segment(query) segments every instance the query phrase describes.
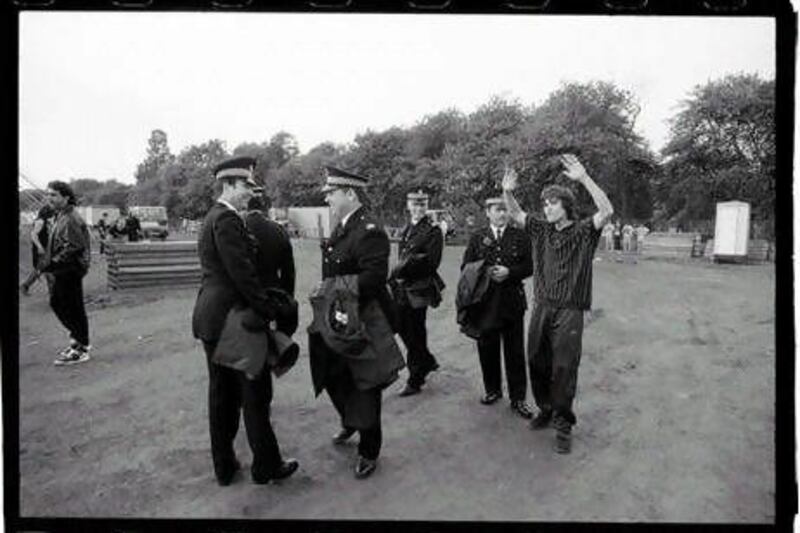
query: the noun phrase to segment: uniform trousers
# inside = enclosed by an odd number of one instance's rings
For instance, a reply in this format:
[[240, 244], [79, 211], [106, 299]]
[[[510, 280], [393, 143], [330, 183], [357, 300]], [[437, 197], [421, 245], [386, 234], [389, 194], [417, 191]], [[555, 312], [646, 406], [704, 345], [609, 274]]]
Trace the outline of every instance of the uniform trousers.
[[525, 369], [524, 341], [523, 340], [524, 332], [523, 317], [519, 316], [506, 324], [503, 328], [490, 330], [482, 332], [478, 342], [478, 350], [484, 385], [486, 392], [502, 394], [500, 350], [502, 341], [506, 378], [510, 401], [524, 401], [527, 393], [527, 381]]
[[582, 348], [583, 320], [583, 310], [557, 307], [544, 303], [536, 302], [531, 315], [528, 338], [528, 349], [529, 365], [534, 399], [539, 409], [550, 412], [572, 425], [577, 421], [572, 406], [576, 392], [578, 370]]
[[89, 346], [89, 333], [88, 320], [85, 309], [82, 285], [82, 274], [75, 272], [63, 272], [55, 275], [50, 294], [50, 305], [58, 319], [69, 331], [72, 339], [84, 346]]
[[203, 342], [207, 362], [209, 377], [208, 402], [212, 458], [216, 475], [224, 478], [231, 470], [235, 463], [234, 440], [239, 427], [240, 409], [244, 415], [244, 422], [248, 441], [253, 455], [252, 472], [255, 477], [264, 478], [273, 475], [281, 464], [282, 460], [275, 434], [270, 422], [270, 405], [272, 398], [272, 382], [269, 370], [265, 368], [254, 381], [247, 378], [244, 372], [216, 364], [211, 360], [216, 346], [215, 342]]
[[407, 365], [409, 372], [408, 384], [413, 387], [419, 387], [424, 383], [427, 373], [437, 365], [437, 361], [428, 348], [427, 341], [426, 319], [427, 307], [415, 308], [405, 305], [398, 305], [398, 316], [400, 324], [399, 333], [407, 349]]
[[362, 391], [356, 387], [351, 371], [340, 355], [330, 352], [331, 360], [329, 364], [325, 381], [325, 388], [335, 408], [340, 416], [342, 427], [349, 430], [358, 430], [359, 434], [358, 452], [364, 458], [374, 460], [378, 458], [382, 443], [381, 409], [382, 399], [382, 390], [379, 386]]

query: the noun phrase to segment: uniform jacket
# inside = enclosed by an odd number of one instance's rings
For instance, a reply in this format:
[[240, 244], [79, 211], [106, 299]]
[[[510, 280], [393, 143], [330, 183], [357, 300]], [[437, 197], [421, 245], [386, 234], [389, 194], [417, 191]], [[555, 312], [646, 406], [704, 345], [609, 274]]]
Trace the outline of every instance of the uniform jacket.
[[[350, 215], [345, 226], [337, 225], [330, 238], [322, 242], [322, 279], [351, 276], [353, 290], [357, 297], [359, 313], [363, 322], [365, 309], [378, 310], [388, 322], [386, 330], [377, 334], [391, 339], [393, 344], [394, 319], [393, 302], [386, 287], [390, 246], [387, 234], [378, 223], [362, 206]], [[341, 357], [323, 342], [320, 334], [313, 330], [309, 332], [309, 348], [312, 377], [317, 395], [324, 385], [328, 358], [333, 357]], [[398, 349], [394, 354], [390, 351], [376, 354], [386, 368], [397, 366], [396, 355], [403, 361]], [[355, 377], [357, 370], [351, 362], [352, 358], [347, 360]], [[384, 375], [380, 371], [375, 375]]]
[[445, 285], [437, 272], [441, 260], [443, 245], [442, 231], [431, 223], [427, 215], [415, 224], [408, 223], [404, 228], [398, 250], [398, 264], [393, 270], [391, 277], [391, 285], [395, 301], [399, 304], [419, 308], [428, 306], [437, 307], [441, 301], [441, 293]]
[[295, 289], [295, 279], [296, 275], [291, 241], [285, 230], [278, 224], [270, 220], [261, 211], [249, 211], [245, 216], [245, 223], [248, 231], [255, 241], [257, 249], [255, 261], [258, 275], [265, 287], [278, 287], [293, 296]]
[[56, 215], [47, 243], [47, 251], [42, 271], [52, 273], [57, 275], [63, 273], [76, 273], [82, 276], [88, 272], [91, 255], [89, 230], [86, 224], [72, 205], [68, 205]]
[[492, 229], [488, 226], [480, 229], [471, 236], [462, 261], [462, 269], [467, 264], [484, 258], [486, 269], [496, 264], [509, 268], [509, 277], [501, 283], [491, 282], [482, 301], [479, 322], [484, 330], [503, 327], [506, 323], [522, 316], [527, 308], [526, 298], [522, 283], [524, 279], [533, 274], [532, 247], [530, 239], [523, 230], [507, 224], [499, 243], [495, 238]]
[[230, 309], [235, 306], [250, 307], [261, 317], [266, 320], [273, 319], [276, 315], [275, 307], [268, 293], [259, 280], [254, 263], [255, 253], [243, 221], [237, 212], [218, 202], [210, 209], [204, 220], [198, 240], [198, 252], [202, 272], [201, 285], [195, 305], [192, 320], [193, 336], [207, 342], [217, 342]]

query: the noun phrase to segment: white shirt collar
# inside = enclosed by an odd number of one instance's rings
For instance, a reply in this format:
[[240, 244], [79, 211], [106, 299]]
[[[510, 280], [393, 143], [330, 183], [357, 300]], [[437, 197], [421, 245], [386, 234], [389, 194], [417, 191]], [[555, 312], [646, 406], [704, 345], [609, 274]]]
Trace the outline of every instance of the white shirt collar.
[[238, 212], [234, 206], [229, 202], [226, 200], [220, 199], [216, 200], [223, 205], [234, 211], [238, 213]]
[[352, 214], [360, 208], [356, 208], [347, 214], [342, 218], [341, 223], [342, 227], [344, 227]]
[[495, 238], [499, 240], [504, 232], [507, 226], [500, 227], [498, 226], [490, 225], [491, 228], [495, 237]]

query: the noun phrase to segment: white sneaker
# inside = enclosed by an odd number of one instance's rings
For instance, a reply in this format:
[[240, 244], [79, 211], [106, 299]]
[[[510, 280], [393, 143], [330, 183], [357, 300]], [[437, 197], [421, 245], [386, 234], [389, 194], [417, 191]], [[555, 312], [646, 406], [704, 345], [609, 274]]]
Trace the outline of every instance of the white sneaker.
[[54, 365], [59, 366], [71, 365], [88, 361], [91, 358], [88, 352], [89, 347], [83, 348], [77, 347], [79, 348], [71, 348], [66, 353], [62, 354], [54, 361]]

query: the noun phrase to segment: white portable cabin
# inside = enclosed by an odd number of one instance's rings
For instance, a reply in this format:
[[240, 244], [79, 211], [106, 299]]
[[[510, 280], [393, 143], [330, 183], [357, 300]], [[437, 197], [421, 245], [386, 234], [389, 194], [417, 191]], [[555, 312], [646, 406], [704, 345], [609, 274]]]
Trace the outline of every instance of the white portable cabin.
[[328, 207], [291, 207], [287, 209], [287, 218], [300, 232], [302, 237], [317, 238], [330, 237], [331, 231], [330, 211]]
[[735, 201], [717, 203], [716, 211], [715, 231], [713, 256], [714, 260], [743, 261], [747, 260], [750, 223], [750, 203]]

